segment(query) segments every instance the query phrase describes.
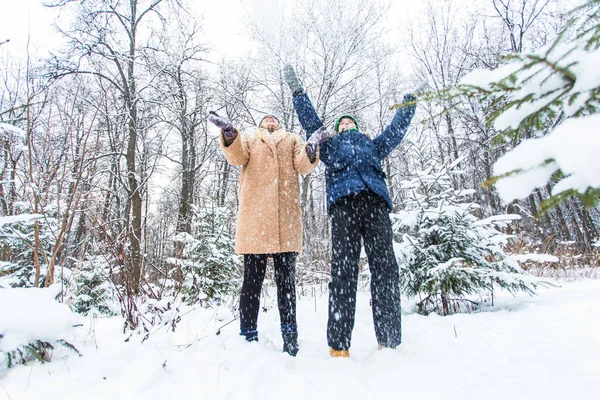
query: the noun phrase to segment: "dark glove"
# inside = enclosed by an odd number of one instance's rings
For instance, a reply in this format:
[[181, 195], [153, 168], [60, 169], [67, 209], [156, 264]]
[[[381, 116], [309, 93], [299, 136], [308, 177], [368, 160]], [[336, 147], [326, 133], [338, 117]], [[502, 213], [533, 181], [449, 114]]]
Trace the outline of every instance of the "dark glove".
[[316, 159], [316, 153], [318, 144], [319, 145], [329, 138], [329, 133], [328, 129], [324, 126], [315, 131], [306, 142], [306, 151], [310, 161], [314, 163]]
[[208, 121], [212, 123], [218, 127], [222, 130], [223, 134], [226, 138], [231, 138], [235, 137], [237, 133], [234, 128], [231, 122], [225, 117], [219, 116], [215, 111], [209, 111]]
[[291, 90], [293, 95], [295, 96], [304, 92], [304, 89], [301, 84], [297, 77], [294, 68], [289, 64], [285, 64], [284, 69], [284, 78]]
[[403, 100], [403, 104], [416, 101], [416, 99], [417, 99], [415, 95], [411, 93], [404, 95]]
[[327, 127], [326, 126], [322, 126], [322, 127], [318, 129], [314, 132], [313, 133], [307, 141], [307, 145], [310, 144], [315, 146], [319, 145], [329, 138], [329, 131]]
[[403, 101], [398, 107], [396, 113], [393, 120], [400, 120], [404, 124], [408, 125], [412, 119], [415, 113], [416, 107], [416, 103], [417, 97], [413, 94], [407, 94], [403, 96]]
[[308, 156], [310, 162], [313, 163], [316, 161], [317, 145], [313, 143], [307, 143], [306, 146], [306, 152]]

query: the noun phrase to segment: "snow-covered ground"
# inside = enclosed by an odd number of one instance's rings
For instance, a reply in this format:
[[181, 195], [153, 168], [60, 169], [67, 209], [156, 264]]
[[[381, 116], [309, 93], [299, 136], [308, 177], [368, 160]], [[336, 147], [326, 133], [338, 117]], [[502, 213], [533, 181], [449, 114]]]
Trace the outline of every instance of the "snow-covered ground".
[[360, 293], [350, 359], [333, 359], [329, 357], [325, 337], [327, 297], [302, 297], [298, 304], [301, 351], [295, 359], [281, 352], [282, 344], [278, 329], [278, 316], [274, 296], [263, 301], [270, 309], [259, 316], [260, 342], [246, 344], [238, 335], [237, 321], [223, 328], [220, 335], [215, 335], [216, 330], [232, 318], [226, 307], [215, 310], [194, 310], [184, 316], [175, 333], [159, 330], [143, 344], [137, 339], [124, 343], [120, 318], [87, 320], [83, 327], [76, 328], [76, 337], [70, 338], [84, 356], [80, 358], [66, 349], [57, 349], [52, 363], [42, 365], [35, 363], [0, 372], [0, 399], [275, 399], [487, 399], [600, 399], [600, 279], [561, 283], [559, 288], [542, 289], [537, 296], [499, 294], [495, 305], [484, 312], [446, 317], [405, 314], [403, 320], [403, 345], [397, 350], [377, 350], [367, 293]]

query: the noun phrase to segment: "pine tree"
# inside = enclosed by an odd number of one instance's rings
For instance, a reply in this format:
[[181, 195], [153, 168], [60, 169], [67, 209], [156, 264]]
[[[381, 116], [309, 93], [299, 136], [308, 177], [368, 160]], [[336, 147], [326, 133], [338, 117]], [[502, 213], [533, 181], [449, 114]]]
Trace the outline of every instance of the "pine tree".
[[84, 315], [88, 315], [90, 311], [96, 310], [100, 314], [108, 316], [117, 315], [119, 308], [118, 303], [114, 300], [116, 296], [113, 292], [109, 278], [110, 272], [110, 266], [108, 260], [103, 256], [94, 256], [86, 260], [79, 263], [71, 274], [67, 297], [67, 301], [74, 312]]
[[452, 181], [453, 175], [461, 173], [452, 169], [461, 161], [460, 159], [448, 167], [437, 168], [431, 161], [426, 169], [417, 173], [413, 179], [403, 183], [402, 188], [406, 193], [406, 210], [394, 215], [396, 232], [402, 236], [400, 264], [401, 283], [407, 296], [421, 296], [417, 311], [423, 314], [435, 312], [445, 315], [472, 308], [476, 303], [468, 299], [469, 295], [484, 295], [493, 291], [495, 287], [501, 287], [513, 293], [522, 291], [533, 294], [538, 282], [535, 278], [524, 275], [518, 263], [505, 254], [504, 249], [510, 237], [499, 230], [520, 217], [516, 215], [504, 215], [481, 219], [476, 216], [479, 206], [468, 200], [475, 190], [454, 190]]
[[240, 261], [234, 252], [234, 241], [229, 233], [228, 226], [231, 214], [226, 207], [201, 208], [193, 207], [194, 218], [192, 222], [193, 236], [186, 233], [178, 233], [173, 240], [184, 244], [182, 258], [172, 258], [168, 261], [177, 266], [183, 277], [181, 289], [186, 304], [195, 304], [201, 301], [208, 303], [222, 301], [225, 296], [235, 291], [238, 286]]
[[449, 92], [451, 97], [465, 95], [478, 99], [489, 111], [488, 123], [500, 132], [495, 143], [512, 143], [518, 146], [497, 161], [494, 167], [495, 178], [488, 183], [495, 184], [501, 197], [506, 202], [525, 197], [537, 187], [544, 187], [548, 182], [555, 183], [551, 198], [542, 203], [542, 213], [572, 196], [578, 197], [588, 208], [596, 206], [600, 193], [600, 162], [595, 154], [600, 142], [597, 131], [600, 120], [598, 109], [600, 105], [600, 77], [597, 66], [600, 59], [600, 0], [588, 0], [567, 14], [569, 18], [556, 40], [535, 53], [525, 53], [507, 56], [505, 65], [493, 71], [475, 70], [464, 78], [461, 85]]
[[[5, 358], [6, 367], [10, 368], [31, 363], [33, 360], [43, 364], [51, 361], [53, 351], [57, 345], [62, 346], [80, 356], [82, 355], [75, 346], [68, 342], [62, 339], [51, 342], [36, 340], [26, 345], [20, 346], [17, 348], [6, 353]], [[2, 339], [2, 335], [0, 335], [0, 339]]]
[[57, 228], [56, 209], [49, 206], [45, 215], [36, 215], [31, 213], [31, 209], [28, 203], [19, 202], [15, 206], [16, 215], [0, 217], [0, 245], [9, 261], [0, 263], [0, 276], [12, 287], [33, 287], [35, 272], [33, 249], [35, 245], [35, 228], [39, 233], [39, 241], [40, 267], [41, 272], [40, 287], [43, 283], [46, 273], [47, 265], [45, 261], [51, 253], [54, 242], [53, 235]]

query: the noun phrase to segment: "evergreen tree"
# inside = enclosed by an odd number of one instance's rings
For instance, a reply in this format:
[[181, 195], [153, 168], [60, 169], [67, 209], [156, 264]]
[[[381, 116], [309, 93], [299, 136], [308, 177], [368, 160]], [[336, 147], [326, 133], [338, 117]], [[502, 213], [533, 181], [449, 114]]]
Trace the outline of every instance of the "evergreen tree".
[[0, 276], [12, 287], [34, 287], [35, 270], [33, 250], [36, 244], [35, 235], [35, 229], [39, 232], [39, 241], [38, 246], [41, 275], [40, 286], [42, 286], [45, 278], [47, 267], [46, 259], [51, 253], [54, 242], [53, 232], [58, 228], [55, 208], [49, 206], [45, 215], [32, 214], [29, 204], [20, 201], [15, 206], [16, 215], [0, 217], [0, 246], [3, 250], [4, 256], [9, 261], [0, 263]]
[[118, 314], [119, 310], [118, 303], [114, 300], [116, 296], [113, 292], [109, 278], [110, 272], [110, 266], [107, 259], [103, 256], [93, 256], [86, 260], [78, 263], [71, 275], [67, 298], [71, 308], [75, 312], [79, 314], [86, 315], [91, 311], [96, 310], [99, 314], [110, 316]]
[[571, 196], [577, 196], [588, 208], [596, 206], [600, 193], [600, 162], [595, 154], [600, 143], [597, 127], [600, 122], [598, 111], [600, 104], [600, 77], [597, 66], [600, 59], [600, 0], [588, 0], [568, 13], [568, 21], [555, 41], [533, 53], [522, 53], [506, 57], [506, 64], [493, 71], [475, 70], [465, 77], [460, 86], [450, 91], [450, 97], [464, 95], [478, 99], [489, 112], [487, 122], [501, 133], [494, 142], [504, 144], [508, 142], [518, 146], [498, 160], [494, 167], [495, 178], [488, 183], [495, 183], [500, 195], [506, 203], [529, 195], [535, 188], [544, 187], [549, 182], [553, 184], [552, 197], [542, 204], [542, 213]]
[[538, 282], [535, 278], [523, 275], [523, 271], [517, 262], [506, 255], [503, 251], [510, 237], [498, 230], [519, 217], [518, 215], [503, 215], [480, 219], [476, 216], [479, 206], [469, 200], [475, 190], [454, 190], [451, 176], [461, 172], [452, 170], [461, 160], [448, 167], [437, 168], [431, 161], [425, 170], [418, 172], [414, 178], [403, 183], [402, 187], [406, 194], [406, 209], [395, 215], [395, 230], [403, 237], [400, 246], [401, 283], [407, 296], [421, 296], [417, 311], [423, 314], [435, 312], [445, 315], [464, 310], [466, 306], [476, 304], [466, 296], [490, 293], [497, 285], [512, 292], [523, 291], [532, 294]]
[[210, 303], [214, 301], [219, 302], [223, 300], [225, 296], [235, 291], [238, 286], [240, 261], [234, 252], [234, 240], [229, 233], [228, 227], [231, 215], [230, 211], [224, 207], [213, 206], [213, 208], [203, 208], [193, 207], [193, 217], [192, 224], [193, 236], [186, 233], [178, 233], [173, 240], [184, 244], [182, 257], [169, 259], [170, 263], [176, 265], [182, 276], [181, 291], [183, 295], [183, 301], [188, 304], [195, 304], [199, 301]]

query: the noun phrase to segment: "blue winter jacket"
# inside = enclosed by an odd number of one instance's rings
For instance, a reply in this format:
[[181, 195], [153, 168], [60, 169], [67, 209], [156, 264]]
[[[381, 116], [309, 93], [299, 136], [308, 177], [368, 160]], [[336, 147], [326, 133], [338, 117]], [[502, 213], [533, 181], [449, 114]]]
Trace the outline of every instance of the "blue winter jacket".
[[[415, 105], [399, 108], [388, 127], [376, 138], [371, 139], [357, 130], [348, 130], [333, 136], [320, 145], [320, 159], [325, 165], [327, 211], [330, 212], [331, 205], [341, 198], [366, 190], [370, 190], [384, 199], [392, 212], [392, 203], [385, 180], [386, 176], [382, 168], [381, 163], [400, 143], [404, 137], [415, 111]], [[307, 139], [324, 124], [318, 116], [314, 107], [306, 94], [302, 94], [293, 97], [293, 103], [300, 122], [306, 133]]]

